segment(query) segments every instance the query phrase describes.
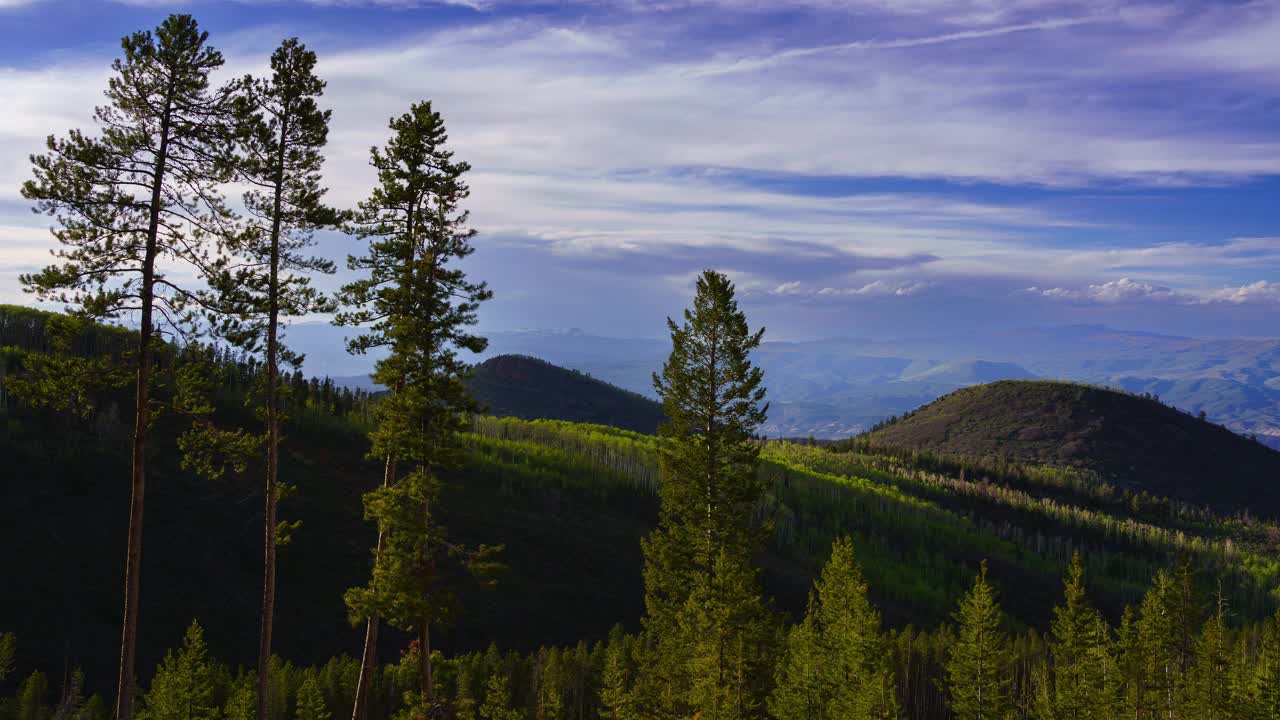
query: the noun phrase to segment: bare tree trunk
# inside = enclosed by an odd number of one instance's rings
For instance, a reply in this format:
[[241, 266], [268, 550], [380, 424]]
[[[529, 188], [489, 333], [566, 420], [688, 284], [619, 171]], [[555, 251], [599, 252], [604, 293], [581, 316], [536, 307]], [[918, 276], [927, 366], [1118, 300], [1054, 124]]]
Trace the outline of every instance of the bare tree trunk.
[[[376, 612], [371, 614], [366, 623], [366, 633], [362, 653], [360, 670], [357, 681], [353, 706], [352, 720], [367, 720], [368, 693], [376, 660], [377, 639], [380, 621], [380, 616]], [[397, 465], [394, 459], [389, 456], [386, 460], [383, 487], [389, 487], [396, 481]], [[375, 565], [385, 545], [385, 534], [379, 530], [375, 556]]]
[[148, 230], [140, 291], [141, 309], [138, 356], [135, 383], [135, 421], [132, 446], [130, 491], [131, 495], [125, 571], [125, 587], [119, 669], [114, 717], [118, 720], [130, 720], [133, 707], [133, 684], [135, 667], [140, 593], [141, 561], [146, 472], [146, 455], [150, 421], [150, 400], [149, 393], [153, 364], [155, 264], [163, 185], [170, 131], [171, 102], [166, 95], [166, 107], [161, 124], [161, 134], [152, 183]]
[[279, 379], [279, 345], [278, 341], [279, 305], [279, 243], [281, 231], [281, 216], [288, 121], [286, 117], [281, 128], [274, 184], [273, 213], [268, 295], [268, 317], [266, 360], [267, 386], [266, 413], [268, 429], [267, 470], [264, 517], [264, 569], [260, 640], [257, 679], [257, 720], [267, 720], [270, 696], [269, 667], [272, 650], [273, 622], [276, 585], [277, 530], [278, 520], [278, 479], [280, 428], [278, 391]]

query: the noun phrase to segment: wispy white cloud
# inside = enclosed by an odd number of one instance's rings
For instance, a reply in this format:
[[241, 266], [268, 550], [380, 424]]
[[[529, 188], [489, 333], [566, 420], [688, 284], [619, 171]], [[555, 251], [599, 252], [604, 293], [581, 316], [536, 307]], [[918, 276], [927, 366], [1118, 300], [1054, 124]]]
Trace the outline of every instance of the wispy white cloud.
[[1033, 286], [1025, 289], [1021, 293], [1056, 301], [1106, 305], [1149, 303], [1169, 303], [1183, 305], [1209, 305], [1218, 304], [1241, 305], [1280, 305], [1280, 283], [1261, 281], [1236, 287], [1182, 290], [1131, 279], [1127, 277], [1075, 289], [1060, 287], [1042, 288]]

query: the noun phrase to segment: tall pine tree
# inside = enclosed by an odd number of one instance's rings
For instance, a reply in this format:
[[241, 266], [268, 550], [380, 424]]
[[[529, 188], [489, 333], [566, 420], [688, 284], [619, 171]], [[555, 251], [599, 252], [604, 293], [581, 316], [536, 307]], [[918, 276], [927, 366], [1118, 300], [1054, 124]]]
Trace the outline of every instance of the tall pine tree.
[[[478, 305], [492, 295], [483, 283], [470, 282], [456, 263], [473, 252], [467, 213], [458, 207], [469, 192], [463, 177], [470, 165], [453, 160], [442, 117], [423, 101], [390, 123], [393, 136], [384, 149], [370, 151], [380, 181], [367, 200], [361, 202], [350, 229], [369, 244], [367, 254], [349, 259], [349, 267], [367, 275], [342, 287], [342, 301], [348, 308], [339, 315], [339, 323], [367, 326], [348, 346], [356, 353], [384, 347], [389, 354], [376, 364], [375, 381], [394, 390], [378, 407], [378, 427], [371, 435], [373, 457], [385, 458], [384, 486], [366, 495], [364, 510], [380, 531], [369, 585], [349, 591], [346, 600], [354, 619], [367, 621], [366, 638], [353, 715], [358, 720], [364, 716], [368, 683], [376, 653], [377, 626], [381, 618], [417, 634], [421, 651], [421, 697], [426, 704], [433, 701], [430, 626], [448, 619], [455, 600], [444, 582], [444, 562], [456, 558], [478, 572], [493, 568], [486, 558], [491, 548], [465, 549], [449, 541], [434, 507], [440, 488], [439, 469], [459, 461], [458, 436], [475, 407], [463, 381], [469, 367], [456, 354], [461, 350], [479, 353], [487, 342], [471, 332]], [[402, 478], [396, 470], [401, 462], [413, 465]]]
[[217, 189], [228, 179], [229, 104], [227, 92], [210, 90], [210, 75], [224, 64], [222, 54], [207, 45], [207, 36], [190, 15], [171, 15], [154, 32], [140, 31], [122, 39], [123, 57], [114, 62], [106, 93], [109, 104], [95, 109], [101, 134], [95, 138], [75, 129], [65, 138], [48, 137], [46, 154], [32, 157], [34, 178], [23, 185], [22, 193], [39, 211], [55, 217], [60, 263], [21, 278], [24, 285], [42, 299], [64, 302], [80, 316], [99, 320], [129, 316], [137, 322], [130, 509], [125, 568], [125, 586], [115, 718], [125, 720], [131, 716], [141, 571], [142, 534], [149, 438], [153, 412], [152, 389], [154, 352], [165, 330], [182, 334], [196, 292], [180, 283], [181, 269], [204, 275], [212, 261], [206, 239], [227, 233], [230, 216]]
[[341, 215], [322, 203], [325, 190], [321, 185], [322, 149], [327, 141], [330, 112], [316, 105], [326, 83], [315, 76], [316, 55], [294, 38], [285, 40], [271, 57], [272, 76], [268, 79], [245, 77], [237, 84], [234, 104], [239, 152], [235, 163], [238, 179], [249, 187], [243, 198], [248, 221], [228, 245], [235, 259], [224, 261], [212, 284], [219, 303], [233, 314], [220, 316], [223, 335], [245, 351], [262, 353], [264, 364], [258, 396], [266, 429], [263, 544], [264, 552], [258, 664], [257, 720], [265, 720], [270, 701], [267, 670], [272, 651], [277, 547], [282, 540], [277, 508], [281, 492], [278, 481], [283, 398], [287, 385], [281, 382], [281, 364], [299, 366], [302, 359], [282, 345], [281, 320], [335, 309], [332, 303], [311, 286], [311, 274], [334, 272], [332, 261], [305, 255], [316, 230], [338, 225]]
[[654, 381], [668, 420], [660, 432], [660, 525], [643, 541], [646, 605], [644, 659], [635, 690], [641, 716], [684, 717], [699, 711], [725, 717], [760, 715], [769, 680], [762, 664], [759, 632], [772, 622], [760, 599], [753, 558], [764, 532], [753, 521], [753, 511], [766, 489], [757, 471], [760, 446], [751, 433], [766, 417], [762, 371], [751, 363], [750, 352], [759, 346], [764, 329], [752, 333], [734, 297], [734, 286], [725, 275], [707, 270], [698, 279], [693, 307], [685, 312], [683, 325], [668, 319], [673, 351]]

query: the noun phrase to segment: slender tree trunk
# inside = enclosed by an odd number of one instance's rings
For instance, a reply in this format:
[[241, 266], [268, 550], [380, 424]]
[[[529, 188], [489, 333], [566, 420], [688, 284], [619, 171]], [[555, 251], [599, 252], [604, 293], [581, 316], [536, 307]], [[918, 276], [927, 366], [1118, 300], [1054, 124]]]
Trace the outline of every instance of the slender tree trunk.
[[268, 317], [266, 360], [267, 385], [266, 414], [268, 435], [267, 452], [267, 476], [265, 485], [264, 534], [264, 568], [260, 639], [257, 678], [257, 720], [267, 720], [270, 694], [269, 667], [272, 650], [273, 620], [276, 589], [276, 571], [278, 508], [278, 479], [280, 428], [278, 391], [279, 377], [279, 354], [278, 333], [279, 311], [279, 244], [281, 232], [281, 215], [288, 122], [286, 117], [282, 124], [275, 171], [268, 296]]
[[[360, 670], [356, 684], [353, 707], [352, 720], [367, 720], [368, 693], [376, 660], [376, 651], [380, 620], [379, 615], [374, 611], [366, 622], [366, 633], [362, 653]], [[397, 464], [393, 457], [388, 456], [386, 460], [383, 487], [389, 487], [396, 482]], [[385, 534], [380, 528], [375, 553], [375, 566], [385, 546]]]
[[166, 109], [161, 122], [161, 134], [152, 183], [148, 231], [139, 292], [141, 309], [138, 356], [135, 383], [135, 421], [132, 446], [131, 471], [131, 495], [125, 571], [125, 586], [119, 670], [114, 717], [118, 720], [130, 720], [133, 707], [133, 683], [135, 666], [140, 593], [142, 541], [146, 472], [146, 455], [150, 421], [150, 384], [153, 367], [154, 322], [153, 317], [155, 266], [163, 182], [169, 141], [171, 102], [166, 95]]

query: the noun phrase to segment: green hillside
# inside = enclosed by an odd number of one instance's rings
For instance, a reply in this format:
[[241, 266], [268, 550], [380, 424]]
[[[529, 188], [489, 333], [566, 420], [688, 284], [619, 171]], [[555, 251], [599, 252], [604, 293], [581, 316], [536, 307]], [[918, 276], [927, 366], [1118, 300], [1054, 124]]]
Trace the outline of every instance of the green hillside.
[[[874, 599], [890, 625], [932, 628], [946, 621], [984, 558], [1016, 627], [1044, 627], [1061, 593], [1061, 575], [1077, 549], [1090, 567], [1092, 597], [1114, 621], [1124, 605], [1138, 602], [1156, 570], [1184, 557], [1201, 569], [1205, 593], [1221, 587], [1238, 618], [1254, 620], [1274, 610], [1280, 577], [1274, 526], [1229, 519], [1149, 496], [1141, 503], [1084, 472], [1007, 464], [989, 470], [942, 458], [770, 441], [760, 469], [770, 489], [755, 515], [774, 530], [760, 561], [766, 591], [779, 609], [796, 616], [804, 606], [810, 583], [837, 535], [852, 535]], [[616, 622], [635, 629], [642, 611], [640, 538], [656, 521], [656, 437], [608, 427], [551, 420], [476, 418], [465, 439], [466, 463], [450, 473], [441, 511], [455, 537], [464, 542], [502, 544], [508, 570], [493, 591], [462, 582], [466, 616], [436, 639], [444, 653], [482, 650], [491, 643], [515, 651], [601, 639]], [[91, 683], [104, 684], [113, 672], [121, 556], [126, 517], [127, 437], [111, 397], [98, 398], [97, 410], [84, 418], [32, 408], [0, 394], [0, 446], [11, 481], [0, 486], [0, 545], [8, 572], [22, 590], [0, 594], [0, 617], [21, 631], [25, 666], [60, 668], [66, 658], [87, 670]], [[356, 653], [360, 635], [347, 624], [341, 594], [367, 574], [374, 531], [361, 517], [359, 495], [379, 481], [381, 467], [362, 458], [373, 399], [334, 388], [329, 381], [296, 378], [281, 476], [299, 489], [281, 505], [285, 518], [303, 522], [281, 554], [278, 652], [295, 662], [318, 663], [338, 652]], [[141, 667], [152, 667], [192, 618], [199, 618], [217, 655], [234, 664], [251, 662], [255, 652], [261, 492], [254, 476], [202, 481], [180, 468], [173, 442], [176, 419], [160, 422], [147, 516]], [[222, 416], [249, 423], [243, 400], [259, 368], [251, 361], [224, 356], [217, 403]], [[40, 344], [38, 313], [0, 314], [0, 344]], [[5, 373], [21, 372], [22, 352], [12, 346], [5, 354]], [[397, 657], [404, 640], [394, 635], [382, 648], [387, 660]]]
[[1273, 518], [1280, 513], [1280, 454], [1257, 442], [1146, 397], [1093, 386], [1061, 382], [1007, 380], [958, 390], [868, 435], [870, 445], [969, 458], [1074, 468], [1095, 473], [1103, 480], [1135, 492], [1142, 491], [1227, 512], [1250, 511]]
[[468, 384], [473, 396], [485, 407], [488, 414], [529, 419], [555, 419], [604, 424], [643, 433], [654, 433], [663, 419], [662, 406], [657, 402], [576, 371], [566, 369], [533, 357], [518, 355], [501, 355], [487, 360], [476, 366]]

